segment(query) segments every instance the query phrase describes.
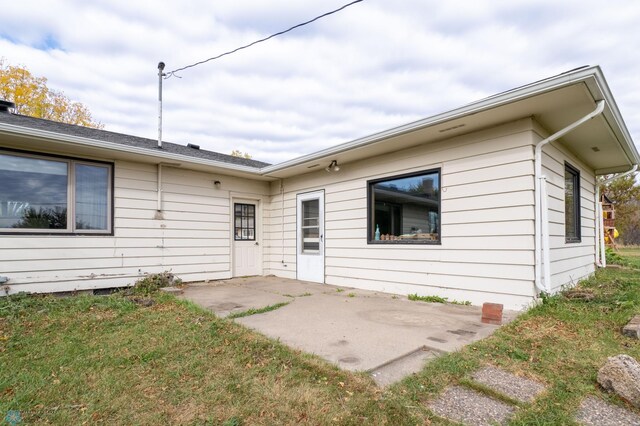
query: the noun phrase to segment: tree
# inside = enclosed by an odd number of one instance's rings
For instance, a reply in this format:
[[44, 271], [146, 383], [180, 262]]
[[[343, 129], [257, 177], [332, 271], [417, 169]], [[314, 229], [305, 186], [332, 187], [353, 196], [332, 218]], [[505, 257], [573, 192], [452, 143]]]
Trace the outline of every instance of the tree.
[[246, 159], [250, 159], [253, 157], [248, 153], [243, 153], [242, 151], [234, 149], [231, 153], [230, 155], [236, 157], [244, 158]]
[[636, 174], [631, 174], [621, 178], [617, 179], [605, 185], [600, 184], [601, 193], [606, 194], [615, 206], [615, 226], [619, 230], [622, 241], [626, 244], [640, 244], [640, 215], [638, 211], [640, 204], [640, 187], [636, 182]]
[[14, 102], [16, 106], [15, 111], [19, 114], [87, 127], [103, 128], [102, 124], [94, 121], [90, 112], [86, 106], [79, 102], [72, 101], [61, 92], [47, 88], [47, 78], [34, 76], [26, 67], [7, 65], [4, 59], [0, 59], [0, 99]]

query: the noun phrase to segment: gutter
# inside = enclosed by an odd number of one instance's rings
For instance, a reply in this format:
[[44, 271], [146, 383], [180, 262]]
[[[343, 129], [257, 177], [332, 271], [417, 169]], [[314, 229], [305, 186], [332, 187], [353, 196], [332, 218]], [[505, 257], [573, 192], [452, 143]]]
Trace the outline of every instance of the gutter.
[[542, 148], [549, 143], [558, 139], [586, 122], [599, 115], [603, 112], [605, 105], [605, 100], [599, 100], [595, 109], [590, 113], [560, 130], [538, 143], [535, 148], [534, 164], [535, 166], [535, 197], [534, 201], [535, 213], [535, 287], [542, 292], [551, 293], [550, 252], [548, 213], [546, 187], [546, 177], [542, 173]]
[[[603, 213], [602, 208], [602, 204], [600, 198], [600, 185], [596, 183], [596, 193], [595, 197], [596, 207], [596, 266], [602, 268], [606, 267], [606, 255], [604, 239]], [[638, 169], [638, 164], [635, 164], [631, 169], [623, 173], [615, 175], [603, 181], [602, 184], [605, 185], [613, 181], [633, 173]]]

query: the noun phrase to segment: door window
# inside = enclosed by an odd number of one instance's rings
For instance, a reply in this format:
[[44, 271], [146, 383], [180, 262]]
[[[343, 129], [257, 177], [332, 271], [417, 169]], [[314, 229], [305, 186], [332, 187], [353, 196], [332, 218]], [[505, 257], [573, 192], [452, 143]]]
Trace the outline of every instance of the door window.
[[251, 241], [255, 240], [256, 217], [255, 214], [255, 205], [251, 204], [234, 203], [234, 216], [235, 228], [234, 237], [236, 241], [241, 241], [246, 240]]
[[302, 220], [301, 224], [302, 246], [302, 252], [307, 253], [318, 253], [320, 249], [320, 236], [319, 199], [313, 199], [302, 201]]

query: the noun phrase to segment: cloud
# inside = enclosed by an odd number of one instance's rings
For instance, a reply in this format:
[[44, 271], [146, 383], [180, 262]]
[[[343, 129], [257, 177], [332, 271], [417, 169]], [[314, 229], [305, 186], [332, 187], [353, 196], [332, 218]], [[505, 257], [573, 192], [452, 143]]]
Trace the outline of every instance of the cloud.
[[[633, 136], [640, 140], [640, 65], [632, 52], [640, 42], [640, 5], [629, 0], [598, 1], [594, 0], [450, 1], [445, 2], [410, 0], [399, 2], [367, 0], [306, 27], [216, 61], [182, 71], [179, 78], [164, 80], [164, 137], [178, 143], [196, 142], [203, 148], [227, 153], [238, 148], [263, 161], [278, 162], [460, 106], [468, 102], [586, 64], [601, 64]], [[5, 4], [0, 19], [0, 53], [9, 63], [26, 65], [34, 74], [48, 77], [50, 86], [87, 105], [106, 129], [154, 138], [157, 130], [157, 62], [166, 61], [168, 71], [227, 51], [341, 6], [344, 1], [296, 2], [290, 0], [217, 2], [190, 0], [182, 2], [120, 1], [64, 1], [28, 0]]]

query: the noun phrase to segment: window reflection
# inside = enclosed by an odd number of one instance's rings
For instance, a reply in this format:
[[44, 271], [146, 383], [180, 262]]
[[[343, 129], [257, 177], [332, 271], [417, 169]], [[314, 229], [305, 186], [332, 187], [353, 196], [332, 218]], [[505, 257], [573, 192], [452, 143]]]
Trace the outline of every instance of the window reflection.
[[111, 225], [112, 190], [111, 185], [112, 165], [71, 159], [47, 158], [33, 155], [1, 152], [0, 157], [0, 231], [7, 233], [20, 233], [44, 231], [57, 231], [99, 233], [109, 232]]
[[67, 229], [68, 164], [66, 162], [38, 159], [0, 154], [0, 228]]
[[391, 241], [399, 243], [423, 242], [423, 243], [440, 241], [440, 194], [439, 171], [431, 171], [418, 174], [375, 181], [369, 183], [370, 203], [370, 241]]

